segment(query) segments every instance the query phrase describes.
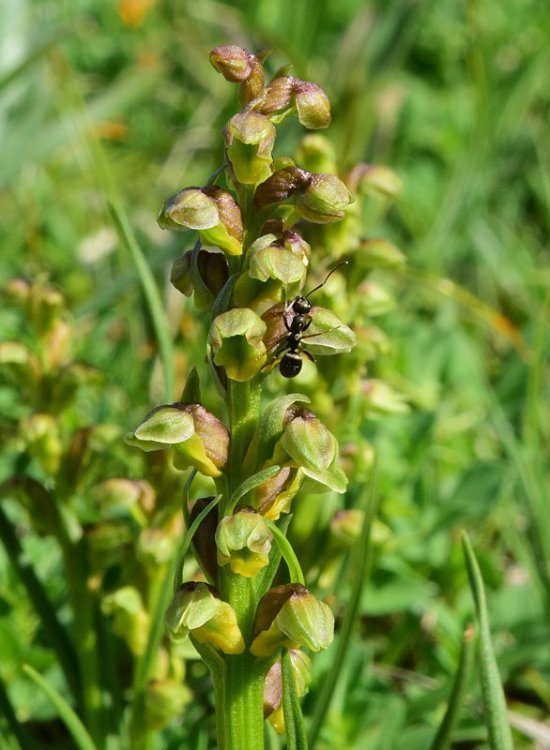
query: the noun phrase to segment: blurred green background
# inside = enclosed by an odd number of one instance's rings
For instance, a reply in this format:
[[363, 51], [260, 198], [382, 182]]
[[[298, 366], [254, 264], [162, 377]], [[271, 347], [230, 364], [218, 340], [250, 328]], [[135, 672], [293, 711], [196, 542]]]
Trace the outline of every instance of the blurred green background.
[[[462, 527], [470, 531], [488, 589], [495, 645], [516, 729], [517, 748], [550, 747], [542, 722], [550, 710], [550, 518], [548, 512], [548, 369], [550, 181], [550, 7], [545, 0], [264, 0], [235, 2], [146, 0], [3, 0], [0, 6], [0, 200], [1, 284], [18, 275], [32, 280], [44, 275], [66, 296], [77, 333], [77, 357], [101, 370], [103, 387], [81, 405], [89, 422], [109, 421], [128, 429], [164, 394], [151, 319], [131, 256], [117, 236], [107, 201], [113, 198], [125, 213], [164, 299], [171, 333], [176, 341], [176, 384], [179, 389], [190, 364], [204, 356], [192, 324], [193, 310], [168, 284], [169, 265], [192, 241], [160, 232], [154, 218], [164, 198], [184, 186], [203, 184], [222, 159], [221, 128], [235, 107], [236, 90], [209, 66], [208, 51], [217, 44], [236, 44], [251, 50], [272, 49], [271, 71], [290, 61], [297, 76], [323, 85], [333, 104], [333, 122], [328, 132], [344, 170], [358, 161], [387, 164], [402, 177], [404, 188], [395, 206], [373, 234], [391, 239], [408, 257], [408, 269], [389, 279], [399, 303], [381, 319], [393, 346], [375, 372], [409, 399], [411, 412], [373, 420], [369, 436], [379, 449], [383, 523], [392, 534], [381, 548], [363, 604], [362, 630], [329, 717], [326, 747], [422, 748], [427, 725], [441, 710], [456, 664], [460, 634], [472, 608], [458, 537]], [[478, 704], [472, 699], [453, 748], [485, 748]], [[0, 579], [0, 623], [6, 632], [13, 630], [12, 573], [2, 557]], [[33, 643], [32, 628], [26, 644], [0, 645], [0, 671], [7, 679]], [[20, 317], [4, 304], [0, 314], [0, 340], [25, 336]], [[12, 417], [24, 411], [9, 388], [0, 388], [0, 407]], [[290, 126], [277, 145], [286, 154], [300, 139], [299, 127]], [[318, 682], [331, 658], [330, 651], [315, 662]], [[11, 472], [12, 458], [0, 459], [1, 480]], [[28, 697], [16, 699], [23, 716]], [[383, 719], [389, 710], [394, 718], [391, 729]]]

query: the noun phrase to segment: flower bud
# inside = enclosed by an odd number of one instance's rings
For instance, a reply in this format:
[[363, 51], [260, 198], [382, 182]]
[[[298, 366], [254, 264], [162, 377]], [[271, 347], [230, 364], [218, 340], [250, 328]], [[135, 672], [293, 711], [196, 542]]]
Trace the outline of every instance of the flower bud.
[[249, 578], [253, 577], [268, 564], [271, 546], [272, 536], [263, 517], [251, 509], [243, 508], [232, 515], [223, 517], [216, 530], [216, 544], [218, 552], [218, 562], [221, 566], [229, 564], [234, 573]]
[[241, 382], [250, 381], [262, 368], [266, 359], [266, 349], [262, 339], [266, 329], [265, 323], [255, 312], [247, 308], [234, 308], [217, 316], [212, 323], [209, 334], [209, 341], [213, 354], [213, 360], [216, 365], [224, 367], [229, 378]]
[[252, 71], [252, 60], [253, 56], [243, 48], [232, 45], [223, 45], [213, 48], [209, 55], [210, 61], [214, 68], [223, 75], [225, 79], [231, 82], [243, 82], [249, 77]]
[[171, 447], [175, 450], [174, 461], [176, 468], [184, 469], [193, 466], [206, 476], [215, 477], [220, 476], [228, 458], [229, 434], [224, 425], [212, 414], [199, 404], [187, 404], [176, 402], [170, 405], [159, 406], [151, 411], [137, 428], [125, 438], [127, 444], [138, 447], [147, 452], [164, 449]]
[[319, 86], [313, 83], [305, 81], [299, 81], [295, 87], [295, 100], [299, 122], [305, 127], [309, 129], [324, 129], [330, 124], [331, 118], [330, 103], [326, 94]]
[[104, 598], [102, 602], [102, 608], [105, 614], [113, 615], [113, 632], [123, 639], [134, 656], [141, 656], [145, 651], [148, 641], [150, 621], [149, 616], [145, 609], [139, 592], [133, 586], [125, 586]]
[[294, 104], [297, 111], [299, 122], [305, 127], [311, 129], [327, 128], [331, 119], [329, 100], [325, 93], [318, 85], [290, 76], [279, 76], [272, 81], [265, 90], [264, 94], [258, 108], [262, 114], [270, 115], [284, 111]]
[[[301, 244], [295, 241], [293, 245], [289, 243], [282, 245], [278, 243], [273, 235], [267, 235], [272, 239], [269, 244], [257, 241], [251, 245], [249, 252], [249, 275], [253, 278], [265, 282], [271, 279], [280, 281], [286, 287], [293, 284], [301, 286], [304, 282], [308, 264], [308, 259]], [[266, 238], [261, 237], [262, 241]]]
[[264, 87], [264, 73], [262, 63], [256, 56], [237, 46], [229, 45], [223, 45], [213, 49], [210, 54], [210, 60], [212, 64], [228, 81], [241, 83], [241, 102], [245, 104], [260, 96]]
[[[278, 659], [270, 668], [266, 677], [264, 689], [264, 717], [268, 719], [278, 734], [283, 734], [285, 730], [282, 702], [283, 692], [281, 659]], [[310, 657], [302, 651], [294, 649], [288, 649], [297, 693], [299, 699], [308, 693], [312, 675]]]
[[[340, 493], [344, 492], [347, 485], [347, 478], [339, 465], [338, 456], [338, 445], [336, 439], [314, 414], [307, 410], [294, 408], [289, 410], [289, 420], [285, 428], [275, 453], [274, 460], [282, 466], [286, 463], [299, 468], [304, 475], [323, 488], [328, 488]], [[284, 458], [284, 453], [290, 458], [290, 462]]]
[[272, 151], [276, 134], [275, 126], [270, 122], [268, 118], [256, 112], [251, 111], [239, 113], [231, 118], [226, 127], [224, 132], [227, 154], [237, 181], [243, 184], [255, 185], [267, 179], [270, 174], [270, 166], [272, 162]]
[[309, 185], [305, 191], [298, 196], [296, 206], [304, 218], [313, 223], [328, 223], [341, 220], [345, 215], [344, 211], [352, 201], [351, 195], [343, 182], [336, 175], [324, 174], [313, 174]]
[[238, 654], [244, 652], [245, 646], [237, 621], [235, 613], [229, 604], [218, 598], [214, 588], [205, 583], [199, 582], [189, 582], [180, 587], [166, 613], [165, 622], [171, 638], [177, 642], [183, 640], [190, 635], [192, 639], [201, 644], [206, 644], [210, 645], [226, 654]]
[[385, 166], [377, 165], [372, 165], [361, 163], [353, 167], [348, 173], [344, 179], [346, 184], [352, 192], [360, 192], [365, 194], [388, 198], [395, 198], [400, 192], [402, 187], [402, 183], [400, 179], [394, 171]]
[[317, 599], [303, 586], [293, 583], [272, 588], [260, 601], [257, 609], [253, 632], [253, 639], [250, 649], [255, 656], [264, 657], [270, 656], [281, 646], [292, 648], [304, 647], [316, 652], [329, 647], [333, 637], [334, 619], [332, 612], [328, 606]]
[[173, 229], [181, 231], [192, 229], [198, 231], [203, 245], [216, 247], [221, 249], [230, 255], [242, 255], [242, 238], [243, 234], [242, 219], [239, 207], [233, 198], [228, 192], [214, 186], [207, 188], [186, 188], [167, 199], [158, 216], [158, 222], [162, 229]]
[[208, 195], [200, 188], [190, 187], [182, 190], [168, 198], [165, 202], [158, 216], [158, 222], [161, 228], [182, 231], [187, 229], [202, 230], [211, 229], [219, 223], [218, 207], [214, 198]]
[[287, 200], [298, 192], [303, 191], [311, 184], [312, 174], [293, 165], [289, 165], [277, 170], [260, 184], [256, 190], [254, 201], [257, 208], [261, 209], [269, 205]]
[[265, 481], [254, 490], [252, 498], [252, 505], [261, 515], [270, 520], [277, 520], [282, 513], [290, 512], [291, 502], [301, 487], [303, 476], [298, 470], [289, 466], [285, 466], [273, 477]]

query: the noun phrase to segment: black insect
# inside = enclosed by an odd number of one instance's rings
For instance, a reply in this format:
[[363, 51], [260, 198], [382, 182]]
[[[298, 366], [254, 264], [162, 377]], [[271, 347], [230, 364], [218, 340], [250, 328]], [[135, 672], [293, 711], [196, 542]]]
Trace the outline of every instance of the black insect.
[[279, 344], [275, 358], [280, 356], [279, 369], [282, 376], [286, 378], [296, 377], [302, 369], [304, 354], [310, 361], [315, 362], [314, 356], [305, 348], [304, 339], [309, 337], [304, 335], [310, 326], [313, 319], [311, 314], [312, 306], [309, 297], [316, 291], [323, 287], [334, 272], [342, 265], [346, 265], [348, 261], [343, 261], [332, 268], [321, 283], [305, 295], [298, 296], [287, 306], [283, 313], [283, 319], [287, 334], [286, 338]]

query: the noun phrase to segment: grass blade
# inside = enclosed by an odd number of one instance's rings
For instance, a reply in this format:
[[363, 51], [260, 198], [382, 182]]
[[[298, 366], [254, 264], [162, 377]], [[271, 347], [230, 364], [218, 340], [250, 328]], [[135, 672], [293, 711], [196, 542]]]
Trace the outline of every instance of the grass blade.
[[55, 688], [54, 688], [35, 670], [29, 665], [23, 665], [24, 672], [39, 686], [55, 707], [79, 750], [97, 750], [96, 746], [92, 740], [85, 727], [74, 711], [71, 707]]
[[472, 668], [474, 648], [473, 650], [475, 632], [471, 626], [464, 631], [458, 668], [455, 677], [447, 709], [429, 750], [447, 750], [450, 745], [454, 728], [459, 717]]
[[283, 709], [288, 750], [307, 750], [307, 740], [300, 702], [296, 688], [290, 653], [284, 648], [281, 659], [282, 663], [283, 703]]
[[507, 713], [507, 707], [495, 657], [492, 643], [483, 582], [477, 561], [468, 537], [464, 531], [462, 538], [463, 551], [475, 608], [479, 631], [478, 647], [481, 689], [489, 737], [489, 743], [491, 750], [513, 750], [513, 746]]
[[0, 714], [4, 719], [21, 750], [35, 750], [34, 742], [29, 736], [24, 725], [19, 722], [3, 681], [0, 678]]
[[[10, 520], [0, 505], [0, 538], [8, 554], [10, 561], [20, 580], [24, 586], [35, 610], [40, 618], [41, 625], [48, 640], [55, 652], [69, 688], [77, 704], [82, 701], [81, 686], [77, 656], [73, 645], [66, 631], [59, 621], [55, 610], [40, 580], [37, 576], [32, 566], [25, 561], [25, 556], [15, 530]], [[5, 487], [0, 485], [0, 495]]]
[[350, 646], [354, 626], [360, 611], [361, 600], [365, 590], [366, 573], [370, 564], [370, 537], [372, 522], [376, 514], [378, 504], [377, 481], [377, 472], [375, 467], [372, 473], [369, 487], [363, 491], [365, 510], [365, 517], [360, 538], [356, 543], [353, 568], [356, 572], [349, 604], [342, 623], [331, 668], [325, 680], [324, 685], [315, 707], [309, 734], [309, 740], [310, 750], [313, 749], [326, 716]]

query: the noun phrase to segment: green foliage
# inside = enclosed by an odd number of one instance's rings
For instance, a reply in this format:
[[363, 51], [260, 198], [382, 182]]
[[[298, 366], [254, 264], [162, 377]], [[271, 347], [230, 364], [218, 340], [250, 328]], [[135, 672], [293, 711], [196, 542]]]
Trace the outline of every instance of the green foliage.
[[[84, 717], [84, 705], [95, 719], [85, 724], [95, 740], [122, 731], [135, 740], [148, 698], [154, 732], [138, 740], [152, 748], [207, 747], [214, 733], [205, 671], [189, 652], [186, 682], [194, 697], [179, 719], [181, 701], [160, 729], [156, 710], [161, 689], [182, 685], [181, 658], [170, 659], [160, 622], [151, 623], [148, 649], [137, 658], [113, 632], [113, 621], [98, 606], [102, 597], [130, 584], [161, 619], [175, 570], [172, 543], [180, 533], [181, 482], [160, 452], [151, 464], [122, 444], [121, 433], [134, 427], [153, 404], [176, 401], [166, 363], [174, 364], [176, 385], [196, 365], [202, 385], [208, 378], [203, 345], [208, 323], [165, 283], [168, 264], [192, 248], [186, 234], [159, 233], [154, 219], [160, 204], [179, 184], [202, 185], [221, 162], [220, 128], [235, 110], [236, 90], [209, 66], [208, 50], [223, 42], [273, 50], [269, 71], [292, 61], [295, 75], [322, 84], [332, 102], [331, 148], [300, 143], [301, 129], [290, 120], [281, 129], [280, 154], [295, 153], [299, 168], [328, 173], [335, 162], [345, 170], [358, 161], [389, 165], [402, 181], [402, 192], [389, 213], [389, 196], [359, 182], [370, 198], [352, 219], [367, 243], [354, 251], [352, 263], [311, 298], [354, 329], [358, 343], [351, 353], [304, 363], [300, 388], [340, 442], [344, 467], [352, 481], [343, 506], [356, 511], [364, 489], [356, 485], [370, 473], [373, 445], [379, 457], [380, 513], [371, 530], [372, 570], [351, 642], [315, 747], [428, 748], [443, 718], [459, 662], [462, 634], [472, 609], [458, 532], [468, 529], [485, 584], [495, 652], [512, 715], [515, 747], [531, 748], [550, 706], [548, 525], [544, 502], [548, 471], [548, 223], [550, 156], [548, 125], [549, 13], [542, 0], [465, 3], [345, 1], [174, 3], [7, 0], [0, 9], [1, 46], [0, 81], [2, 288], [13, 278], [26, 277], [34, 291], [52, 287], [67, 303], [61, 319], [71, 338], [67, 359], [52, 366], [55, 342], [17, 301], [3, 294], [0, 316], [1, 371], [0, 398], [2, 510], [8, 520], [0, 551], [0, 677], [27, 743], [71, 747], [48, 701], [20, 669], [30, 663]], [[337, 600], [337, 630], [357, 578], [330, 531], [339, 503], [331, 493], [295, 499], [291, 535], [309, 588]], [[453, 734], [453, 747], [488, 747], [477, 682], [470, 680]], [[320, 282], [333, 260], [352, 252], [338, 224], [317, 226], [307, 242], [322, 242], [326, 254], [310, 260]], [[91, 652], [78, 655], [92, 691], [85, 697], [62, 649], [95, 619], [99, 626]], [[304, 703], [306, 727], [310, 728], [335, 651], [316, 656], [311, 689]], [[167, 315], [171, 360], [159, 335], [158, 311], [134, 250], [142, 252]], [[381, 266], [371, 242], [381, 237], [399, 247], [408, 265]], [[107, 479], [131, 479], [136, 493], [128, 507], [128, 487], [113, 495], [94, 489]], [[0, 737], [7, 747], [25, 747], [2, 710]], [[113, 194], [136, 238], [128, 240], [109, 212]], [[356, 362], [367, 363], [367, 387], [358, 390], [348, 376]], [[107, 716], [97, 716], [95, 684], [111, 701]], [[210, 481], [198, 479], [192, 499], [216, 494]], [[206, 388], [200, 401], [211, 411], [217, 395]], [[9, 529], [22, 550], [15, 555], [9, 548]], [[270, 375], [274, 394], [282, 387], [277, 373]], [[79, 610], [88, 591], [91, 612]]]

